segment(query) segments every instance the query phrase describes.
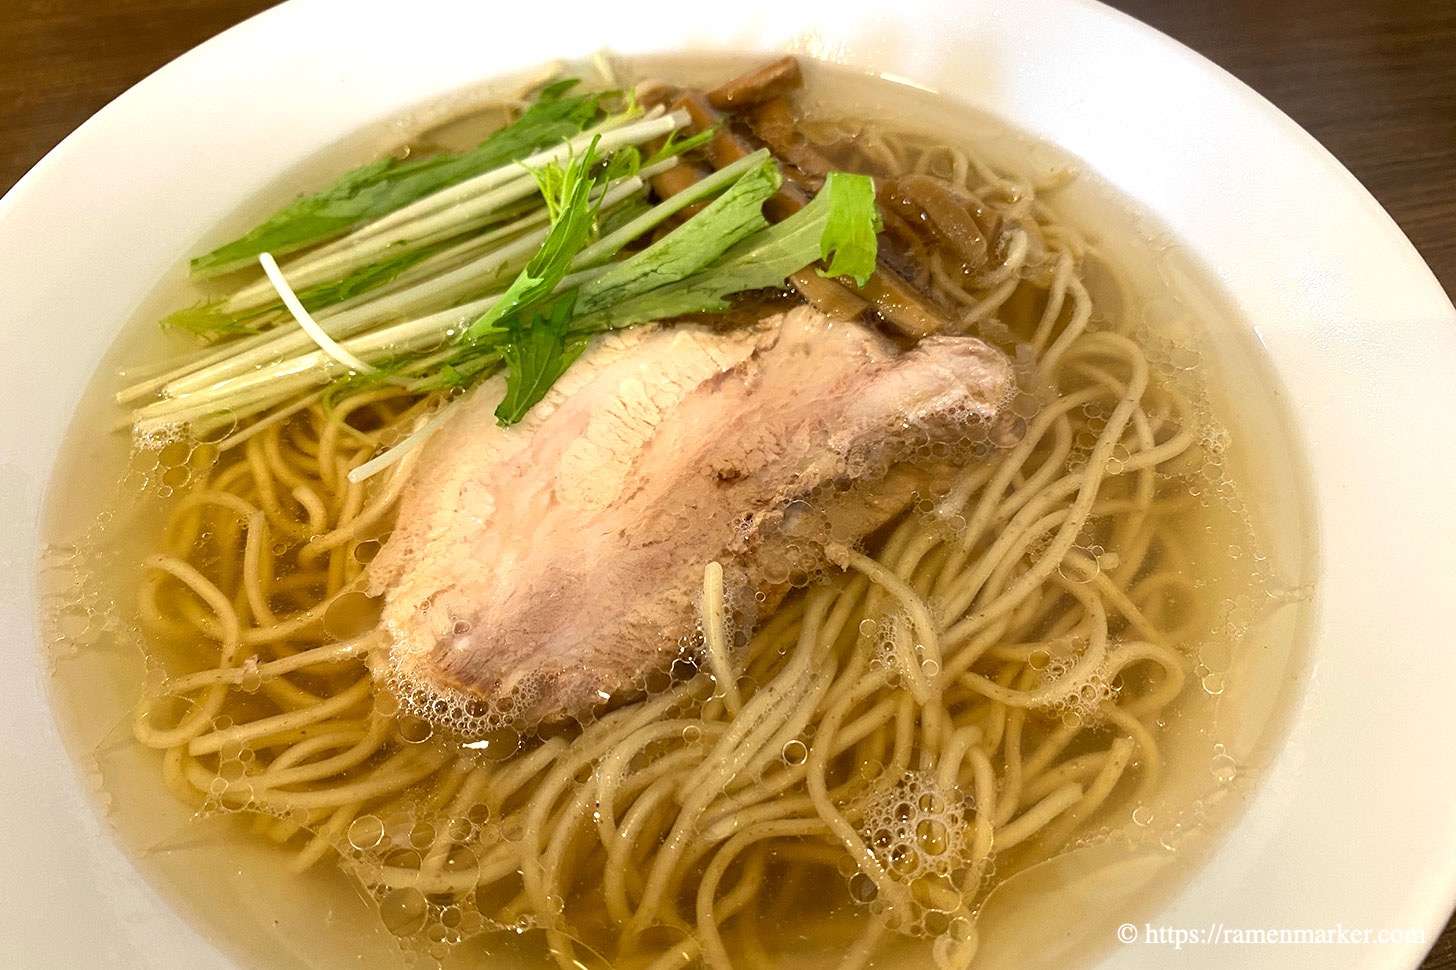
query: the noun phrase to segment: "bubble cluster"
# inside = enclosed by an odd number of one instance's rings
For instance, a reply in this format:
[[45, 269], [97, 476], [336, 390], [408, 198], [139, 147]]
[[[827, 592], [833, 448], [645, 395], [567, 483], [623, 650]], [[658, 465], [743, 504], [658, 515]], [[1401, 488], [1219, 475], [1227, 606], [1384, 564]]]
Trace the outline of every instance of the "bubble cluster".
[[1042, 689], [1054, 687], [1055, 691], [1043, 707], [1052, 714], [1061, 718], [1064, 723], [1078, 723], [1090, 726], [1100, 723], [1102, 706], [1116, 700], [1119, 692], [1111, 677], [1106, 663], [1097, 664], [1090, 669], [1084, 669], [1079, 654], [1048, 654], [1040, 671], [1039, 681]]
[[885, 670], [887, 682], [893, 686], [900, 683], [902, 678], [914, 672], [908, 666], [912, 663], [920, 663], [926, 676], [934, 676], [934, 672], [925, 670], [922, 655], [925, 645], [914, 642], [913, 623], [906, 611], [901, 610], [887, 614], [871, 627], [873, 647], [871, 667]]
[[158, 498], [167, 499], [178, 493], [193, 481], [198, 468], [206, 465], [216, 452], [208, 445], [181, 434], [179, 429], [166, 429], [147, 436], [139, 437], [128, 464], [128, 470], [121, 483], [122, 490], [133, 495], [137, 493], [149, 493]]
[[43, 548], [40, 560], [40, 601], [41, 631], [51, 661], [74, 657], [83, 651], [101, 647], [107, 642], [128, 645], [137, 643], [135, 618], [118, 607], [116, 577], [131, 575], [136, 567], [114, 547], [106, 542], [113, 522], [111, 513], [106, 512], [79, 543], [50, 543]]
[[441, 893], [430, 888], [425, 870], [448, 876], [454, 873], [471, 873], [479, 864], [482, 851], [510, 837], [484, 804], [477, 804], [460, 816], [445, 815], [421, 801], [391, 808], [385, 814], [363, 814], [351, 822], [335, 846], [376, 906], [382, 922], [409, 956], [430, 958], [420, 966], [435, 966], [456, 946], [483, 933], [506, 931], [520, 934], [536, 925], [531, 915], [503, 917], [516, 890], [509, 882], [478, 886], [457, 892]]
[[[859, 809], [861, 835], [883, 871], [878, 876], [855, 870], [846, 881], [851, 900], [865, 906], [891, 930], [905, 935], [965, 942], [973, 938], [971, 901], [994, 870], [992, 858], [973, 858], [968, 833], [968, 819], [974, 808], [971, 800], [953, 786], [947, 789], [931, 772], [908, 771], [892, 785], [872, 784]], [[887, 898], [880, 881], [887, 877], [898, 886], [897, 899]]]
[[896, 784], [873, 793], [863, 806], [861, 827], [867, 844], [885, 870], [898, 880], [908, 883], [928, 875], [950, 875], [961, 863], [965, 822], [965, 797], [957, 790], [945, 791], [931, 773], [911, 771], [905, 774]]
[[429, 739], [436, 730], [460, 738], [464, 749], [475, 752], [496, 761], [515, 753], [523, 741], [515, 730], [543, 694], [540, 681], [528, 679], [488, 700], [424, 675], [417, 658], [400, 649], [391, 649], [381, 675], [376, 673], [376, 687], [392, 698], [401, 726], [401, 737], [408, 743], [421, 743]]

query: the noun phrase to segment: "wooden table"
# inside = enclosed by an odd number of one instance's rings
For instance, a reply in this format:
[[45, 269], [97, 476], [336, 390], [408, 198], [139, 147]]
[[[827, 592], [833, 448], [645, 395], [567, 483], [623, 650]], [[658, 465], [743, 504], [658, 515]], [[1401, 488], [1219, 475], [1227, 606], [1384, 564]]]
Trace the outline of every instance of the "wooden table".
[[[1261, 92], [1318, 138], [1373, 192], [1415, 243], [1449, 293], [1456, 293], [1456, 1], [1434, 0], [1112, 0], [1115, 5], [1196, 49]], [[0, 191], [6, 190], [47, 150], [108, 101], [164, 63], [212, 35], [271, 4], [270, 0], [0, 0]], [[1421, 970], [1456, 970], [1456, 926], [1454, 922], [1436, 944]]]

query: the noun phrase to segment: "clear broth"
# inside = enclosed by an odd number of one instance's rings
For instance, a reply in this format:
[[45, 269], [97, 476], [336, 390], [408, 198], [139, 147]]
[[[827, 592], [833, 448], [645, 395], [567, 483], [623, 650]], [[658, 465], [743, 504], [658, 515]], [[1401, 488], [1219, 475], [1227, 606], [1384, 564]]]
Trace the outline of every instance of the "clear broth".
[[[1303, 681], [1303, 649], [1313, 577], [1312, 525], [1301, 501], [1306, 477], [1278, 387], [1244, 324], [1170, 232], [1103, 185], [1085, 165], [991, 117], [914, 87], [814, 64], [802, 106], [811, 115], [896, 120], [895, 128], [935, 133], [946, 142], [967, 145], [994, 168], [1042, 180], [1067, 172], [1076, 176], [1045, 197], [1060, 219], [1081, 231], [1124, 278], [1135, 302], [1121, 309], [1142, 319], [1149, 343], [1172, 380], [1193, 380], [1229, 437], [1218, 474], [1233, 485], [1240, 509], [1223, 500], [1203, 501], [1189, 539], [1221, 604], [1199, 663], [1201, 675], [1177, 701], [1161, 736], [1170, 770], [1153, 803], [1061, 856], [1002, 881], [982, 909], [979, 967], [1087, 965], [1112, 947], [1117, 923], [1142, 921], [1192, 877], [1257, 784]], [[237, 814], [197, 817], [167, 791], [160, 778], [158, 755], [132, 741], [129, 718], [139, 697], [160, 675], [159, 659], [143, 649], [131, 606], [144, 557], [163, 521], [170, 473], [166, 453], [132, 455], [127, 435], [99, 433], [117, 422], [111, 398], [120, 366], [178, 349], [176, 338], [159, 334], [154, 321], [188, 299], [184, 267], [177, 267], [125, 327], [81, 404], [51, 482], [44, 521], [43, 610], [53, 667], [52, 701], [70, 751], [116, 836], [155, 886], [243, 966], [277, 968], [405, 967], [423, 962], [384, 929], [376, 908], [337, 869], [324, 864], [301, 876], [288, 871], [291, 854], [257, 837]], [[440, 126], [441, 106], [323, 153], [217, 231], [224, 236], [308, 185], [321, 183], [359, 158], [401, 140], [448, 145], [473, 142], [481, 127], [467, 104], [450, 107], [464, 119]], [[542, 953], [531, 939], [496, 933], [464, 946], [446, 962], [448, 966], [539, 966]], [[759, 59], [725, 56], [637, 60], [632, 72], [690, 83], [732, 76]], [[788, 923], [779, 929], [796, 961], [811, 958], [818, 942]], [[909, 945], [888, 950], [875, 966], [921, 965], [925, 952]]]

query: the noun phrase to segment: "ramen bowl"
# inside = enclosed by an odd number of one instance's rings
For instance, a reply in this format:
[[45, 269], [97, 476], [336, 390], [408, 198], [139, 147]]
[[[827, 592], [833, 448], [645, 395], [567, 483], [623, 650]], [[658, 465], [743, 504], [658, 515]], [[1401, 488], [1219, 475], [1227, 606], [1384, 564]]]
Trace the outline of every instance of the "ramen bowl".
[[[36, 612], [41, 515], [69, 422], [115, 336], [196, 244], [260, 199], [282, 200], [342, 157], [367, 157], [498, 77], [523, 76], [542, 63], [605, 49], [621, 56], [793, 52], [930, 91], [983, 119], [998, 120], [1073, 159], [1128, 207], [1122, 214], [1143, 241], [1171, 238], [1176, 254], [1154, 268], [1207, 298], [1206, 314], [1227, 321], [1228, 347], [1209, 351], [1236, 377], [1225, 394], [1249, 434], [1244, 461], [1272, 469], [1264, 496], [1285, 548], [1291, 650], [1267, 662], [1245, 780], [1175, 877], [1144, 880], [1151, 894], [1110, 894], [1066, 875], [1065, 913], [1096, 913], [1083, 922], [1036, 910], [1010, 920], [1046, 961], [1075, 949], [1088, 967], [1165, 967], [1175, 953], [1185, 966], [1227, 966], [1229, 950], [1190, 935], [1256, 931], [1297, 942], [1241, 945], [1240, 966], [1415, 967], [1456, 903], [1456, 780], [1445, 770], [1456, 733], [1456, 661], [1444, 607], [1456, 599], [1456, 463], [1445, 421], [1456, 409], [1456, 311], [1408, 241], [1358, 182], [1292, 121], [1217, 67], [1131, 19], [1082, 0], [916, 0], [895, 7], [850, 0], [825, 11], [748, 1], [728, 10], [646, 2], [625, 15], [568, 5], [541, 31], [536, 11], [427, 0], [409, 5], [292, 0], [200, 46], [129, 91], [62, 143], [0, 202], [0, 353], [9, 368], [0, 409], [0, 532], [11, 579], [0, 594], [7, 673], [0, 685], [10, 733], [0, 765], [0, 816], [5, 866], [3, 962], [26, 967], [204, 968], [310, 965], [309, 937], [375, 933], [342, 902], [293, 918], [234, 888], [242, 918], [221, 919], [203, 903], [211, 876], [187, 878], [126, 846], [84, 752], [115, 740], [114, 724], [83, 726], [55, 688], [57, 661]], [[1314, 932], [1365, 943], [1309, 950]], [[151, 856], [177, 855], [183, 844], [157, 846]]]

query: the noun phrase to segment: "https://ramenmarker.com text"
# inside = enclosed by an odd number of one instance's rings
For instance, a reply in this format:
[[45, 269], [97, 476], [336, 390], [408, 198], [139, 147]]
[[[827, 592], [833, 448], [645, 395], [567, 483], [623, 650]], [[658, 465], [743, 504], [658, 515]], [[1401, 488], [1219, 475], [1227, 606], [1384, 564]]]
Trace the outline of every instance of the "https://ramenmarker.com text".
[[1365, 927], [1348, 927], [1340, 923], [1329, 926], [1297, 928], [1283, 927], [1228, 927], [1219, 921], [1204, 927], [1179, 927], [1163, 925], [1123, 923], [1117, 928], [1117, 939], [1124, 944], [1146, 944], [1171, 946], [1175, 951], [1187, 946], [1247, 945], [1346, 945], [1425, 944], [1426, 932], [1420, 929], [1380, 929]]

